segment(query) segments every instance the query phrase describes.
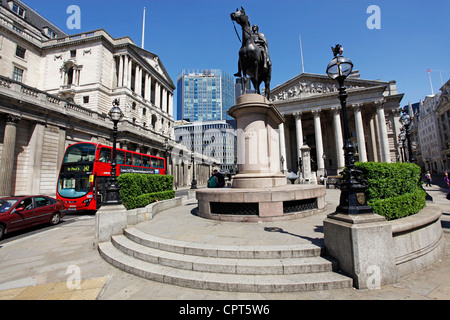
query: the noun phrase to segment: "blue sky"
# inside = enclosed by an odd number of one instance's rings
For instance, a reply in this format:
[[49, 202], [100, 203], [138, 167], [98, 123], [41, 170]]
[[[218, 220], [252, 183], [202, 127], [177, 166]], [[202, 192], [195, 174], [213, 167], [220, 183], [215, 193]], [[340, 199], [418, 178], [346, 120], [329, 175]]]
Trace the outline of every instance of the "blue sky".
[[[272, 88], [302, 73], [299, 34], [302, 38], [305, 72], [323, 74], [332, 57], [330, 46], [339, 43], [344, 46], [344, 55], [352, 60], [362, 78], [372, 80], [380, 79], [384, 81], [396, 80], [399, 92], [405, 94], [402, 104], [417, 102], [432, 93], [427, 69], [431, 69], [432, 82], [435, 93], [439, 91], [441, 84], [440, 69], [444, 84], [450, 77], [449, 42], [450, 28], [448, 17], [450, 10], [450, 1], [446, 0], [340, 0], [277, 0], [130, 0], [126, 1], [112, 0], [22, 0], [28, 5], [68, 33], [73, 34], [103, 28], [114, 37], [130, 36], [137, 45], [141, 45], [143, 8], [146, 7], [146, 26], [145, 49], [159, 55], [175, 84], [177, 76], [182, 69], [199, 69], [214, 68], [221, 69], [232, 75], [237, 71], [239, 43], [230, 18], [230, 13], [243, 6], [249, 16], [251, 25], [257, 24], [268, 39], [273, 67]], [[71, 5], [78, 5], [81, 10], [81, 30], [68, 30], [66, 9]], [[380, 7], [381, 29], [370, 30], [366, 23], [371, 15], [366, 12], [370, 4]]]

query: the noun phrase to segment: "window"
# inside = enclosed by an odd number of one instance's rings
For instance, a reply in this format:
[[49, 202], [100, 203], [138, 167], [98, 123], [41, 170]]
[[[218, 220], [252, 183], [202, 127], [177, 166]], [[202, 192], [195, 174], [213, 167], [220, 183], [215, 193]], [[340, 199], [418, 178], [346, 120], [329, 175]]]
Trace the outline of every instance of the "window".
[[131, 166], [131, 165], [133, 162], [131, 153], [127, 152], [127, 166]]
[[150, 167], [150, 157], [148, 156], [143, 156], [143, 167]]
[[45, 197], [36, 197], [35, 200], [36, 208], [44, 207], [56, 203]]
[[133, 154], [133, 166], [141, 166], [141, 156], [136, 154]]
[[160, 160], [158, 161], [159, 163], [159, 167], [160, 169], [164, 169], [164, 160]]
[[12, 78], [14, 81], [21, 82], [23, 81], [23, 76], [24, 70], [21, 69], [17, 67], [14, 67], [13, 76]]
[[111, 161], [111, 149], [106, 148], [102, 148], [100, 152], [99, 161], [103, 163], [110, 163]]
[[89, 96], [84, 96], [83, 98], [83, 102], [84, 104], [88, 104], [89, 102]]
[[70, 53], [71, 58], [73, 58], [77, 56], [77, 51], [75, 50], [71, 50]]
[[25, 57], [26, 49], [23, 48], [18, 45], [17, 44], [16, 51], [16, 56], [21, 57], [19, 58], [25, 59]]
[[12, 11], [18, 15], [23, 18], [25, 18], [25, 10], [21, 7], [15, 3], [12, 3]]
[[117, 151], [117, 163], [118, 165], [122, 165], [125, 164], [125, 152], [121, 151]]

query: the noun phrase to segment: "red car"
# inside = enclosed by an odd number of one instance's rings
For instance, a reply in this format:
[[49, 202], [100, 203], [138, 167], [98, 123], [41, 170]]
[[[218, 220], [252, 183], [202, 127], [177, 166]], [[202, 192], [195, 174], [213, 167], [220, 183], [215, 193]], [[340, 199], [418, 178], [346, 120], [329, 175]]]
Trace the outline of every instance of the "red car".
[[0, 198], [0, 240], [8, 232], [19, 230], [32, 226], [47, 223], [54, 225], [58, 224], [64, 216], [66, 211], [65, 206], [62, 200], [57, 200], [51, 197], [41, 196], [21, 196]]

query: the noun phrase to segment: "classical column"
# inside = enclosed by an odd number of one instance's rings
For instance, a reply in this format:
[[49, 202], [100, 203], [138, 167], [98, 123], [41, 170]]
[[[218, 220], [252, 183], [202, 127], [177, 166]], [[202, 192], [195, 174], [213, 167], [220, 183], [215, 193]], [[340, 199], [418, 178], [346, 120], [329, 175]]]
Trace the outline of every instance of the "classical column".
[[285, 173], [287, 172], [287, 164], [286, 145], [285, 136], [284, 123], [281, 123], [279, 126], [280, 146], [280, 162], [282, 157], [283, 158], [282, 165], [282, 172]]
[[296, 129], [297, 149], [297, 154], [300, 158], [300, 149], [303, 145], [304, 141], [303, 140], [302, 119], [302, 112], [297, 112], [293, 114], [295, 118]]
[[400, 119], [400, 109], [396, 109], [392, 111], [392, 121], [394, 128], [393, 127], [394, 135], [394, 139], [397, 152], [397, 160], [400, 156], [400, 153], [401, 151], [399, 147], [399, 144], [398, 137], [400, 133], [402, 125], [401, 126]]
[[366, 147], [365, 136], [362, 117], [361, 110], [361, 106], [362, 108], [363, 104], [355, 104], [351, 106], [354, 108], [355, 122], [357, 134], [357, 138], [359, 155], [359, 160], [362, 162], [368, 162], [367, 155]]
[[341, 112], [341, 107], [336, 107], [332, 108], [334, 123], [334, 130], [336, 142], [337, 160], [337, 173], [341, 172], [343, 171], [345, 167], [345, 163], [343, 137], [341, 122], [340, 114]]
[[315, 133], [316, 147], [317, 169], [317, 177], [321, 176], [319, 175], [324, 175], [324, 160], [322, 157], [324, 153], [323, 144], [322, 132], [321, 125], [321, 121], [320, 116], [321, 110], [317, 109], [312, 111], [314, 118], [314, 125]]
[[150, 87], [151, 79], [151, 78], [149, 74], [147, 73], [145, 73], [145, 100], [150, 101], [150, 91], [151, 85]]
[[168, 113], [167, 102], [167, 92], [165, 88], [163, 86], [162, 90], [161, 107], [162, 111], [166, 112], [167, 113]]
[[382, 161], [387, 163], [391, 163], [390, 154], [389, 142], [388, 137], [386, 121], [384, 107], [384, 100], [380, 100], [375, 102], [375, 103], [377, 110], [378, 123], [380, 132], [381, 151], [382, 157]]
[[123, 83], [124, 65], [124, 58], [123, 56], [119, 56], [119, 63], [118, 78], [117, 87], [123, 87]]
[[128, 87], [129, 79], [129, 58], [126, 54], [123, 58], [124, 60], [124, 66], [123, 77], [123, 81], [122, 86], [124, 87]]
[[128, 68], [127, 72], [128, 76], [127, 84], [127, 88], [131, 89], [132, 77], [132, 61], [131, 57], [128, 57]]
[[33, 132], [32, 136], [30, 140], [29, 149], [30, 154], [28, 167], [29, 167], [29, 180], [27, 184], [27, 189], [29, 194], [40, 194], [40, 189], [41, 173], [43, 158], [43, 150], [45, 131], [45, 124], [36, 123]]
[[169, 114], [170, 116], [174, 116], [173, 111], [173, 95], [174, 94], [170, 93], [169, 98]]
[[135, 76], [134, 91], [137, 95], [138, 94], [140, 93], [139, 89], [140, 91], [140, 66], [137, 64], [136, 63], [135, 70]]
[[155, 106], [162, 109], [161, 98], [161, 84], [158, 82], [156, 82], [155, 89]]
[[4, 135], [3, 148], [1, 156], [0, 179], [0, 196], [12, 196], [13, 194], [12, 186], [13, 180], [13, 173], [15, 161], [14, 162], [15, 154], [16, 137], [17, 131], [17, 125], [21, 118], [20, 116], [8, 115], [7, 118]]

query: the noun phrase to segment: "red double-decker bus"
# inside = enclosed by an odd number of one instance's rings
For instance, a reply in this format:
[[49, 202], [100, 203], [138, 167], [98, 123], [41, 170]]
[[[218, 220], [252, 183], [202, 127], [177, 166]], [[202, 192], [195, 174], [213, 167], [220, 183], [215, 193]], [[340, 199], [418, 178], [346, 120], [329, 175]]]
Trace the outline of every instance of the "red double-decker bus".
[[[111, 172], [112, 147], [94, 143], [86, 142], [70, 145], [66, 150], [59, 174], [57, 189], [57, 199], [63, 200], [68, 211], [95, 211], [99, 209], [106, 195], [106, 191]], [[155, 174], [166, 175], [166, 164], [164, 158], [157, 157], [125, 150], [117, 149], [117, 166], [116, 168], [117, 176], [124, 173], [134, 173]]]

